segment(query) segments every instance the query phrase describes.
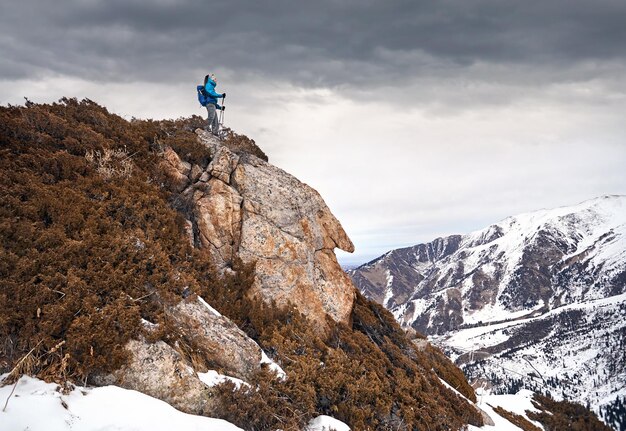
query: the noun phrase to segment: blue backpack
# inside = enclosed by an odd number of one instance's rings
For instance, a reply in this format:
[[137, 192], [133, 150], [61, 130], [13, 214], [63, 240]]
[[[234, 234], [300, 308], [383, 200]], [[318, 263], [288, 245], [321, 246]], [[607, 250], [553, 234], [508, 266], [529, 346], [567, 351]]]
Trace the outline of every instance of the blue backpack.
[[197, 94], [199, 103], [203, 106], [206, 106], [209, 102], [208, 94], [207, 94], [205, 89], [203, 85], [198, 85], [197, 88]]

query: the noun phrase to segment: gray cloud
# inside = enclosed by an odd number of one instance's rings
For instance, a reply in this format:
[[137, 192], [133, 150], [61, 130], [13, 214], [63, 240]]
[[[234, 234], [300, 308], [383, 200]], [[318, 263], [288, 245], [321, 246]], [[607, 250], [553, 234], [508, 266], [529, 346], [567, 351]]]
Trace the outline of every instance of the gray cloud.
[[238, 76], [252, 74], [277, 78], [302, 85], [357, 86], [367, 83], [373, 87], [382, 73], [387, 79], [386, 83], [401, 83], [413, 76], [438, 76], [466, 70], [479, 63], [498, 65], [527, 65], [543, 69], [556, 65], [560, 68], [584, 62], [624, 61], [626, 56], [626, 3], [615, 0], [588, 1], [584, 0], [527, 2], [493, 0], [471, 1], [346, 1], [328, 0], [317, 2], [274, 1], [268, 2], [214, 1], [209, 4], [196, 1], [59, 1], [54, 6], [42, 1], [27, 0], [3, 5], [0, 21], [3, 36], [0, 40], [0, 55], [13, 61], [1, 63], [0, 72], [3, 77], [25, 77], [46, 70], [90, 79], [163, 81], [178, 79], [194, 71], [214, 67], [231, 71]]

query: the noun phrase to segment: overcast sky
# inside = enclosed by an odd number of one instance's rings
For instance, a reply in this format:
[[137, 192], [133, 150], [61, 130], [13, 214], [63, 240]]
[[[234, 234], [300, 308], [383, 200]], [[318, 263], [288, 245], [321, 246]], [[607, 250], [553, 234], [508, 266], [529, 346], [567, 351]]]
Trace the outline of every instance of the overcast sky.
[[604, 194], [626, 194], [626, 2], [622, 0], [458, 0], [188, 1], [168, 0], [46, 1], [20, 0], [0, 3], [0, 104], [21, 104], [24, 96], [35, 102], [55, 101], [61, 97], [87, 97], [128, 118], [171, 118], [206, 113], [196, 102], [195, 87], [209, 71], [219, 76], [218, 90], [227, 92], [226, 124], [256, 140], [272, 162], [318, 190], [356, 244], [354, 255], [338, 254], [344, 264], [361, 263], [394, 248], [432, 240], [439, 236], [472, 231], [519, 212], [574, 203]]

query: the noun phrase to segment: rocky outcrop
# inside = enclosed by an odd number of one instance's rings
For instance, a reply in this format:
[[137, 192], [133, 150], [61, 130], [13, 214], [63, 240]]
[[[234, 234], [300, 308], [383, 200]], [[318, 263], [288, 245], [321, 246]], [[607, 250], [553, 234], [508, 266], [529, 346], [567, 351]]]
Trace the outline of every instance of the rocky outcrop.
[[199, 244], [210, 251], [214, 262], [219, 268], [232, 264], [240, 235], [242, 217], [241, 212], [241, 206], [243, 199], [234, 188], [214, 177], [209, 179], [201, 190], [196, 190], [193, 197], [194, 207], [193, 213], [198, 233]]
[[144, 339], [128, 341], [126, 348], [130, 355], [130, 361], [126, 366], [108, 375], [93, 377], [93, 382], [99, 385], [113, 384], [144, 393], [167, 402], [179, 410], [193, 414], [209, 414], [217, 405], [206, 386], [198, 377], [197, 372], [205, 372], [209, 369], [219, 370], [225, 374], [245, 380], [251, 378], [255, 372], [260, 370], [263, 359], [263, 353], [259, 346], [231, 321], [216, 311], [201, 298], [191, 297], [166, 310], [169, 329], [177, 340], [172, 346], [162, 341], [151, 343]]
[[335, 259], [334, 248], [352, 252], [354, 247], [338, 220], [332, 214], [319, 194], [313, 189], [282, 170], [253, 155], [236, 148], [230, 149], [208, 133], [197, 129], [199, 141], [208, 148], [211, 160], [205, 171], [200, 174], [166, 150], [164, 165], [176, 191], [184, 190], [183, 194], [189, 197], [193, 205], [192, 215], [195, 235], [194, 243], [209, 250], [214, 264], [223, 269], [231, 267], [235, 259], [239, 258], [245, 263], [256, 262], [256, 274], [252, 293], [269, 302], [273, 301], [279, 305], [293, 304], [306, 316], [320, 323], [322, 329], [327, 315], [339, 322], [347, 322], [351, 312], [356, 288]]
[[138, 391], [164, 401], [176, 408], [184, 412], [197, 415], [210, 413], [214, 407], [214, 402], [209, 395], [207, 388], [199, 379], [195, 372], [179, 352], [164, 342], [150, 343], [144, 340], [132, 340], [127, 343], [126, 348], [130, 355], [131, 359], [127, 365], [111, 374], [93, 378], [93, 382], [99, 385], [116, 385], [124, 388]]
[[[171, 188], [185, 204], [185, 212], [188, 218], [185, 229], [191, 244], [207, 249], [213, 262], [220, 270], [228, 271], [237, 258], [246, 263], [256, 262], [255, 277], [251, 294], [279, 305], [293, 304], [323, 331], [327, 317], [339, 322], [348, 322], [356, 290], [338, 263], [333, 251], [335, 247], [351, 252], [354, 246], [337, 220], [315, 190], [264, 160], [242, 150], [243, 144], [228, 148], [210, 134], [197, 130], [200, 142], [206, 146], [210, 156], [210, 162], [206, 169], [184, 162], [172, 148], [164, 149], [161, 167]], [[185, 412], [199, 414], [210, 412], [215, 402], [195, 372], [214, 369], [246, 381], [262, 366], [263, 354], [258, 345], [228, 319], [222, 316], [201, 299], [192, 296], [165, 311], [170, 329], [178, 341], [169, 345], [161, 341], [150, 343], [144, 340], [133, 340], [126, 345], [132, 357], [128, 366], [109, 375], [93, 378], [97, 384], [115, 384], [142, 392], [163, 400]]]
[[165, 173], [173, 189], [178, 192], [183, 191], [190, 181], [189, 176], [192, 170], [192, 166], [187, 162], [182, 161], [176, 152], [172, 148], [166, 147], [163, 153], [163, 159], [161, 163], [161, 168]]
[[182, 301], [168, 312], [168, 316], [185, 343], [193, 349], [193, 353], [202, 364], [197, 364], [195, 368], [199, 371], [207, 371], [203, 368], [220, 370], [228, 375], [245, 380], [249, 379], [260, 367], [262, 356], [262, 352], [259, 346], [231, 321], [220, 314], [205, 302], [199, 299]]
[[257, 261], [255, 289], [265, 299], [281, 304], [292, 303], [306, 315], [323, 323], [325, 315], [329, 315], [336, 321], [347, 321], [352, 308], [354, 292], [351, 281], [338, 264], [333, 251], [335, 247], [352, 252], [354, 247], [341, 226], [332, 214], [316, 191], [285, 172], [253, 156], [242, 156], [242, 161], [233, 172], [233, 184], [243, 198], [241, 234], [238, 250], [239, 257], [245, 262]]

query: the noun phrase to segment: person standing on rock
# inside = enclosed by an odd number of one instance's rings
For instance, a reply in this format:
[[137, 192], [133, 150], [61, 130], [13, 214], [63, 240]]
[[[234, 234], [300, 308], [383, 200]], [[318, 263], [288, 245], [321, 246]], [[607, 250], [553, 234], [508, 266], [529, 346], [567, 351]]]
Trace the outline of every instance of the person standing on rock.
[[219, 130], [219, 122], [217, 112], [217, 110], [225, 110], [225, 107], [218, 104], [218, 99], [220, 98], [224, 99], [226, 97], [226, 93], [220, 94], [216, 93], [215, 88], [217, 84], [217, 79], [214, 74], [205, 75], [204, 84], [204, 89], [207, 100], [206, 107], [208, 114], [206, 131], [211, 131], [217, 137]]

